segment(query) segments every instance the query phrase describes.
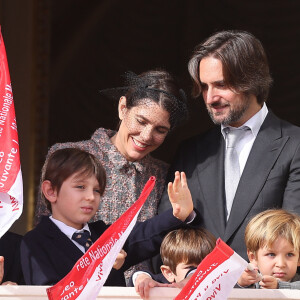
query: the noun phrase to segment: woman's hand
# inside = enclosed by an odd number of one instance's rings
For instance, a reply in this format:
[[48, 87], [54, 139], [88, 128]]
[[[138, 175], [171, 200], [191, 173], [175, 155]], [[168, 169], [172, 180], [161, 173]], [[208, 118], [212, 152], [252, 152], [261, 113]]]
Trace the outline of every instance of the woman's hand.
[[175, 174], [174, 182], [169, 182], [168, 187], [168, 191], [169, 199], [172, 205], [173, 209], [173, 215], [177, 218], [184, 222], [191, 213], [193, 210], [193, 203], [191, 194], [187, 184], [185, 172], [178, 173], [180, 172], [176, 171]]

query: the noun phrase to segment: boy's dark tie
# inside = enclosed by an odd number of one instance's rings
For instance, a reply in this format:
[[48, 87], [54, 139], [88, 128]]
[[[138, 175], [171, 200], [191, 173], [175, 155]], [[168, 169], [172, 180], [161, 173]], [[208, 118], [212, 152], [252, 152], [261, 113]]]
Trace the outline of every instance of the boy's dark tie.
[[85, 253], [92, 244], [91, 236], [90, 235], [89, 231], [85, 230], [83, 231], [85, 232], [76, 232], [72, 235], [72, 239], [84, 247], [85, 251]]

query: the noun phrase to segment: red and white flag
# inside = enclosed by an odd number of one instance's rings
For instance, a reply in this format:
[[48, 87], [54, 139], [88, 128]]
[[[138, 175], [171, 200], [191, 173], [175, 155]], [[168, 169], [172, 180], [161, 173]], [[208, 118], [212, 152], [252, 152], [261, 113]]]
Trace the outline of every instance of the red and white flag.
[[4, 42], [0, 27], [0, 238], [21, 215], [23, 208], [23, 186], [21, 169], [20, 164], [19, 146], [17, 129], [14, 105], [12, 89]]
[[146, 184], [138, 200], [114, 223], [110, 226], [88, 250], [76, 263], [70, 272], [60, 281], [52, 287], [47, 289], [48, 298], [51, 300], [69, 300], [74, 299], [91, 300], [96, 299], [110, 272], [118, 254], [122, 248], [127, 238], [135, 224], [139, 213], [144, 203], [155, 185], [155, 177], [151, 177]]
[[214, 249], [199, 265], [196, 271], [182, 290], [174, 300], [187, 300], [218, 299], [222, 300], [227, 299], [238, 279], [247, 266], [247, 262], [235, 252], [225, 243], [221, 239], [217, 239], [216, 246]]

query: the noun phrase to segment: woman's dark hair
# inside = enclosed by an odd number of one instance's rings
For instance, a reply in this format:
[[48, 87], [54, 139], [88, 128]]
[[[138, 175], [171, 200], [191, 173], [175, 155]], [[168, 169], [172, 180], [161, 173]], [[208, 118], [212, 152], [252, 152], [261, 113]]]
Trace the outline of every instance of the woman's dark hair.
[[175, 127], [180, 123], [187, 118], [188, 113], [186, 96], [183, 90], [179, 86], [176, 80], [171, 74], [164, 70], [151, 70], [137, 75], [131, 72], [125, 73], [125, 80], [128, 87], [126, 94], [125, 92], [126, 101], [126, 105], [128, 109], [139, 105], [147, 99], [148, 100], [154, 101], [164, 109], [169, 112], [169, 120], [171, 127], [171, 129]]
[[247, 95], [252, 94], [257, 97], [257, 101], [261, 104], [267, 100], [272, 80], [269, 69], [268, 61], [263, 47], [260, 41], [251, 34], [244, 31], [222, 31], [213, 35], [196, 47], [188, 65], [189, 72], [193, 81], [193, 89], [192, 93], [193, 97], [198, 97], [201, 93], [201, 83], [199, 77], [199, 66], [202, 59], [210, 56], [220, 60], [222, 63], [224, 80], [225, 84], [232, 88], [233, 90]]
[[[43, 169], [41, 181], [49, 180], [53, 188], [59, 193], [59, 192], [64, 181], [71, 176], [77, 173], [78, 176], [88, 177], [94, 174], [99, 184], [100, 194], [103, 195], [105, 189], [106, 183], [106, 173], [100, 161], [96, 159], [93, 155], [85, 151], [75, 148], [63, 148], [65, 149], [60, 149], [52, 153]], [[51, 212], [51, 204], [42, 193], [42, 199], [46, 202], [47, 207]]]

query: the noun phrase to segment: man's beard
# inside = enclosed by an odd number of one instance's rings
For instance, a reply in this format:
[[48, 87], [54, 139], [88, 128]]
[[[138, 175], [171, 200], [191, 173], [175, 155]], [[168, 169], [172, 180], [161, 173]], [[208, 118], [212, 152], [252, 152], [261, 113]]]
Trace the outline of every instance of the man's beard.
[[243, 116], [244, 114], [248, 109], [250, 105], [250, 102], [248, 98], [246, 96], [243, 100], [243, 102], [236, 106], [234, 108], [230, 107], [230, 110], [227, 116], [222, 119], [218, 119], [214, 117], [219, 115], [217, 114], [219, 113], [214, 114], [210, 109], [211, 108], [207, 106], [207, 109], [210, 117], [214, 123], [214, 124], [219, 125], [224, 125], [224, 126], [238, 122]]

